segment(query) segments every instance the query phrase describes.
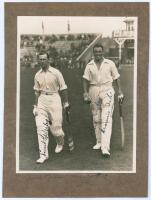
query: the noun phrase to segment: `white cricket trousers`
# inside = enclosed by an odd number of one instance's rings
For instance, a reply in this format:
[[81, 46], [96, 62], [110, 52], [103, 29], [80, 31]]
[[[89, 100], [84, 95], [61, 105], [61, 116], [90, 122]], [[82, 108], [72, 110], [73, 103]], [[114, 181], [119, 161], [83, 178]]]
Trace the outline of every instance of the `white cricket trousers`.
[[101, 143], [101, 149], [103, 150], [105, 149], [109, 151], [110, 149], [110, 142], [112, 130], [112, 116], [114, 108], [114, 90], [112, 86], [104, 86], [106, 85], [98, 87], [99, 86], [90, 86], [89, 93], [89, 94], [91, 101], [91, 105], [90, 103], [93, 119], [93, 124], [95, 132], [96, 138], [96, 143]]
[[51, 95], [40, 94], [38, 101], [38, 114], [35, 119], [36, 120], [37, 132], [38, 137], [39, 149], [40, 156], [44, 155], [42, 156], [48, 157], [48, 148], [49, 138], [48, 133], [49, 127], [51, 132], [55, 137], [57, 144], [63, 145], [64, 143], [64, 133], [62, 129], [62, 108], [61, 99], [58, 93], [55, 93]]

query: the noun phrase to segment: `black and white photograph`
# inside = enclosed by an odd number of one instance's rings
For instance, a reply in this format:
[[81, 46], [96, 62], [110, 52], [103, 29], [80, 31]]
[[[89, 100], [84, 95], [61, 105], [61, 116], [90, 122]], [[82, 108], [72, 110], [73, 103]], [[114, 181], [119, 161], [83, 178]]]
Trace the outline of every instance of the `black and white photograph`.
[[110, 16], [106, 17], [100, 16], [17, 16], [17, 86], [16, 119], [16, 173], [136, 173], [136, 146], [137, 80], [137, 17], [127, 16]]

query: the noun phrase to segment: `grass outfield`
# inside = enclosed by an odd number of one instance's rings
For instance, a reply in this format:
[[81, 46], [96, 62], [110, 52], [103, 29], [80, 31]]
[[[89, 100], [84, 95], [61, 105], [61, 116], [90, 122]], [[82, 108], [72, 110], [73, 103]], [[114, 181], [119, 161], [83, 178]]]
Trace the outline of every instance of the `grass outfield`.
[[[113, 129], [111, 141], [111, 155], [110, 159], [104, 159], [102, 158], [100, 150], [93, 150], [92, 148], [95, 143], [95, 138], [92, 123], [91, 113], [88, 105], [83, 104], [82, 83], [82, 70], [78, 69], [66, 69], [62, 72], [64, 76], [66, 82], [68, 86], [69, 98], [71, 105], [71, 129], [73, 134], [76, 147], [75, 151], [72, 155], [68, 150], [67, 145], [65, 145], [64, 151], [59, 154], [54, 154], [55, 145], [56, 145], [53, 137], [50, 133], [49, 152], [49, 160], [41, 165], [37, 165], [35, 161], [39, 158], [38, 147], [38, 143], [34, 118], [32, 112], [34, 101], [34, 93], [33, 88], [34, 80], [34, 76], [38, 69], [21, 69], [20, 98], [20, 127], [19, 150], [19, 170], [36, 170], [93, 170], [118, 171], [132, 171], [132, 163], [133, 156], [132, 152], [133, 148], [133, 67], [126, 67], [120, 70], [122, 88], [125, 95], [125, 100], [123, 106], [123, 110], [126, 136], [125, 141], [125, 147], [123, 151], [121, 151], [120, 132], [120, 124], [118, 108], [117, 101], [117, 96], [115, 96], [115, 106], [113, 118]], [[66, 125], [64, 122], [64, 130], [66, 130]]]

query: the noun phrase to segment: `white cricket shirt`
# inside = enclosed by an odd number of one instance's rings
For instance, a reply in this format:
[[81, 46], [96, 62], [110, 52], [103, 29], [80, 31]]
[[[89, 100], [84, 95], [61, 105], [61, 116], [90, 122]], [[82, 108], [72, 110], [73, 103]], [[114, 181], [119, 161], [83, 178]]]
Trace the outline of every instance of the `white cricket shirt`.
[[67, 85], [66, 85], [63, 77], [60, 71], [59, 70], [54, 68], [50, 66], [46, 72], [44, 72], [41, 68], [36, 74], [34, 80], [34, 90], [39, 91], [50, 92], [55, 93], [62, 90], [67, 89]]
[[113, 80], [119, 79], [120, 75], [113, 61], [104, 58], [103, 62], [102, 62], [99, 70], [94, 61], [95, 60], [91, 60], [86, 66], [84, 73], [83, 78], [89, 81], [91, 85], [99, 85], [103, 84], [110, 83], [112, 84]]

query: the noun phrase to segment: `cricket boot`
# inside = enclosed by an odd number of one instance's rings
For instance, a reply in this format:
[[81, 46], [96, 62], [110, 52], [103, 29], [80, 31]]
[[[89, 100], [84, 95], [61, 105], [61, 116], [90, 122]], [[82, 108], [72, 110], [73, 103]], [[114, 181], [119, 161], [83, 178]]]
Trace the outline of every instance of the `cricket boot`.
[[55, 149], [55, 153], [59, 153], [63, 150], [64, 142], [64, 136], [57, 136], [56, 139], [57, 145]]

